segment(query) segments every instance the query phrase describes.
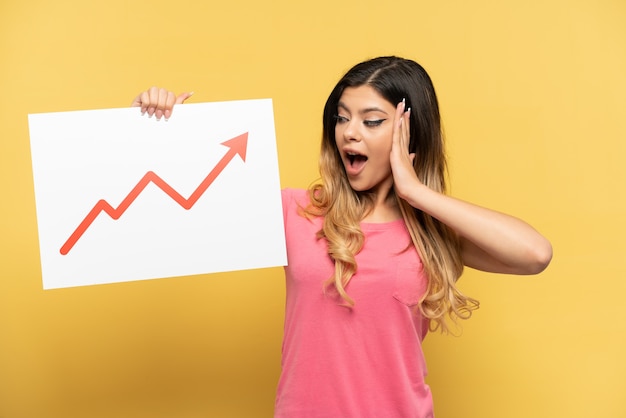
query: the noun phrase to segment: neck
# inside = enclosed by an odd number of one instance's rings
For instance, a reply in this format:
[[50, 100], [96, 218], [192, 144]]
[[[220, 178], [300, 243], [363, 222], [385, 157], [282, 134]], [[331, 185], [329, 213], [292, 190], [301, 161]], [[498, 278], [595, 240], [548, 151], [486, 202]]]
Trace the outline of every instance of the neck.
[[362, 221], [372, 223], [381, 223], [394, 221], [400, 219], [402, 215], [398, 206], [395, 194], [391, 187], [384, 192], [380, 191], [375, 194], [373, 208], [363, 217]]

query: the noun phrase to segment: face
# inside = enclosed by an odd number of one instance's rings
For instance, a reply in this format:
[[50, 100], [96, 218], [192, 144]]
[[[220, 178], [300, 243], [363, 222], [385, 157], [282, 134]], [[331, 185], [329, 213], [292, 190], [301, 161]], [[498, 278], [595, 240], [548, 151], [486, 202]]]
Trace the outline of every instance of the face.
[[381, 96], [378, 92], [368, 85], [346, 88], [339, 100], [336, 119], [335, 134], [336, 144], [342, 159], [348, 179], [352, 188], [357, 191], [372, 191], [376, 193], [387, 193], [392, 186], [393, 180], [390, 163], [390, 154], [392, 142], [393, 119], [395, 112], [395, 106]]

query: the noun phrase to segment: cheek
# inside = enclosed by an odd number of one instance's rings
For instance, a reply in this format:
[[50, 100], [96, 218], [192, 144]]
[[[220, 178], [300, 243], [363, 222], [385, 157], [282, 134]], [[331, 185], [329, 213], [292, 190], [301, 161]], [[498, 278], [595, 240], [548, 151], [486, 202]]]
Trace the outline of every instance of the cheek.
[[335, 143], [339, 144], [338, 143], [340, 142], [340, 138], [342, 138], [343, 132], [341, 125], [337, 124], [336, 124], [334, 129], [335, 139]]
[[392, 141], [390, 137], [386, 137], [379, 138], [378, 145], [375, 151], [376, 157], [379, 167], [387, 169], [388, 167], [390, 170], [390, 157], [392, 145]]
[[376, 143], [377, 143], [377, 152], [384, 153], [387, 159], [391, 151], [392, 145], [392, 134], [390, 130], [389, 132], [385, 132], [378, 136]]

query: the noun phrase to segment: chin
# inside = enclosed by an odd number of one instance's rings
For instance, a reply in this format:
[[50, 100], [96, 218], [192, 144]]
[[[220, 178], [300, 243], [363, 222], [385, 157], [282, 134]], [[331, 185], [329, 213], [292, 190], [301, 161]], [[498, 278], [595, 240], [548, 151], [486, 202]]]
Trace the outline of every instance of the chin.
[[354, 192], [359, 193], [363, 193], [372, 192], [372, 188], [364, 186], [358, 186], [351, 184], [351, 187]]
[[354, 192], [364, 192], [370, 189], [366, 187], [357, 183], [349, 181], [350, 186]]

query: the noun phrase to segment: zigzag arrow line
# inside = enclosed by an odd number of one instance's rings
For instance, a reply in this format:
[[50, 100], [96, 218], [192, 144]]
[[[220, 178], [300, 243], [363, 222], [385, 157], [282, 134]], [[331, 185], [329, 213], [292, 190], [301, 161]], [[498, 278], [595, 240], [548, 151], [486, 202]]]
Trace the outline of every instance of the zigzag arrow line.
[[193, 207], [194, 205], [232, 159], [238, 154], [245, 163], [247, 146], [248, 132], [221, 143], [230, 148], [227, 152], [191, 195], [186, 199], [160, 177], [152, 171], [147, 172], [130, 192], [122, 201], [117, 208], [112, 207], [107, 201], [102, 199], [98, 201], [60, 249], [61, 255], [67, 255], [72, 248], [102, 211], [108, 214], [111, 218], [115, 220], [119, 219], [141, 193], [146, 188], [148, 184], [153, 183], [162, 190], [182, 207], [187, 210]]

